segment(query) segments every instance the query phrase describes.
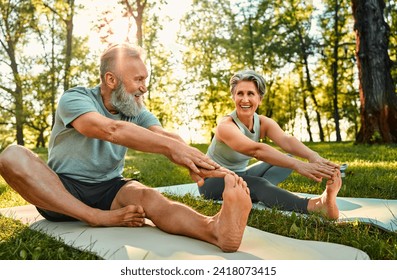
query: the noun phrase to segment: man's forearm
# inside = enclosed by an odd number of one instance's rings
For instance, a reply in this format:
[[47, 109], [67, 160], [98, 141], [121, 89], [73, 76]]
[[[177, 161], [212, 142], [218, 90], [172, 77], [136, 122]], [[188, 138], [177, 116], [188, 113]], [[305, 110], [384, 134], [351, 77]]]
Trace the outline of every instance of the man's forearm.
[[111, 134], [108, 141], [120, 145], [136, 150], [144, 152], [164, 154], [162, 155], [168, 156], [172, 153], [173, 149], [177, 148], [180, 142], [170, 137], [165, 136], [165, 135], [153, 132], [148, 129], [138, 126], [134, 124], [122, 121], [115, 121], [111, 129]]

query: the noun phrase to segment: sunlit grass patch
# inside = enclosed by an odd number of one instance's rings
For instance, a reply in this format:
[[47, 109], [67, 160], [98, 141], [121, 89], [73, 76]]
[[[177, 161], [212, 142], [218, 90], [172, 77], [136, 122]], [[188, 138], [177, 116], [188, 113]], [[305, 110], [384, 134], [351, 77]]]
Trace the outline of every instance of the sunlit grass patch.
[[19, 222], [11, 219], [0, 216], [0, 259], [19, 260], [91, 260], [100, 259], [99, 257], [89, 252], [82, 251], [72, 248], [57, 240], [45, 234], [33, 230]]
[[5, 182], [1, 176], [0, 178], [0, 208], [5, 208], [28, 204], [27, 203], [18, 193], [17, 193], [8, 186]]

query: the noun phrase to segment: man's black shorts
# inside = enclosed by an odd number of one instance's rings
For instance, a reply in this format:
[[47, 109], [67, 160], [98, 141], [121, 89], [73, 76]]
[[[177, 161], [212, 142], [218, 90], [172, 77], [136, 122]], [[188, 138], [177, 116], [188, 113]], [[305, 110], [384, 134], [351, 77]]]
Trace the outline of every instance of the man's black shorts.
[[[61, 174], [57, 174], [66, 189], [75, 197], [87, 205], [91, 207], [100, 209], [105, 210], [109, 210], [114, 199], [120, 188], [126, 184], [131, 179], [126, 179], [121, 177], [115, 178], [108, 181], [103, 182], [99, 183], [88, 183], [79, 181], [66, 176]], [[48, 220], [53, 221], [71, 221], [76, 219], [59, 213], [50, 211], [36, 207], [40, 214]]]

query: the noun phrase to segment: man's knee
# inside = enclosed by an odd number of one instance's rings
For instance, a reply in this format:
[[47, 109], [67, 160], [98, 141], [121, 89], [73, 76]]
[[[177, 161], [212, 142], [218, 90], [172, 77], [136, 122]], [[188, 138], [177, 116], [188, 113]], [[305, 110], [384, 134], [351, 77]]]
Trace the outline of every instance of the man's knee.
[[22, 146], [18, 145], [9, 145], [0, 155], [0, 171], [8, 167], [14, 166], [16, 164], [23, 162], [25, 158], [29, 157], [32, 153], [26, 148]]
[[20, 145], [11, 145], [7, 147], [6, 148], [0, 155], [0, 157], [3, 161], [3, 159], [13, 159], [20, 156], [26, 155], [28, 149]]
[[125, 195], [130, 196], [140, 201], [151, 200], [156, 196], [161, 195], [158, 191], [150, 187], [148, 187], [136, 181], [131, 181], [127, 183], [127, 184], [123, 186], [123, 196]]
[[17, 145], [13, 145], [6, 147], [5, 150], [0, 153], [0, 166], [4, 163], [5, 163], [9, 160], [14, 158], [17, 156], [16, 154], [19, 149], [19, 146]]

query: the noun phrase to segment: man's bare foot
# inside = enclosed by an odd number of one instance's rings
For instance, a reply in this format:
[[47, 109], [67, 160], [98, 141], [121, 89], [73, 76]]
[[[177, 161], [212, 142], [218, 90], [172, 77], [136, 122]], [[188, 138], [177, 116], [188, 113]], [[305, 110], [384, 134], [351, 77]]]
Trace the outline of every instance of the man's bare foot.
[[321, 213], [330, 219], [339, 219], [339, 210], [336, 202], [336, 198], [339, 191], [342, 185], [342, 181], [341, 176], [339, 169], [336, 169], [331, 179], [327, 181], [326, 185], [326, 189], [321, 196], [310, 200], [309, 202], [308, 209], [310, 211], [317, 212]]
[[223, 202], [221, 210], [215, 217], [215, 232], [217, 236], [217, 245], [225, 252], [233, 252], [237, 251], [240, 245], [247, 222], [250, 211], [252, 207], [252, 204], [248, 188], [243, 179], [236, 175], [229, 174], [225, 176], [225, 186], [223, 194]]
[[97, 226], [95, 227], [106, 226], [111, 226], [134, 227], [140, 227], [144, 225], [145, 221], [145, 213], [142, 207], [133, 205], [128, 205], [128, 206], [118, 209], [106, 211], [102, 210], [98, 210], [92, 222], [87, 222], [92, 226]]

